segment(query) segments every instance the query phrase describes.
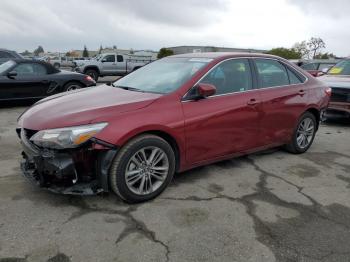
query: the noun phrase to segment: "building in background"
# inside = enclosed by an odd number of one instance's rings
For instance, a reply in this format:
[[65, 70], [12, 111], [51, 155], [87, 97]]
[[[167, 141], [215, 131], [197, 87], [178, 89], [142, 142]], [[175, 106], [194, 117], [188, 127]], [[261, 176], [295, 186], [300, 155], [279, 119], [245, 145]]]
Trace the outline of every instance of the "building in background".
[[177, 46], [173, 47], [168, 47], [166, 48], [171, 50], [176, 54], [192, 53], [203, 52], [240, 52], [259, 53], [263, 53], [267, 52], [267, 50], [255, 49], [233, 48], [224, 47], [206, 46]]

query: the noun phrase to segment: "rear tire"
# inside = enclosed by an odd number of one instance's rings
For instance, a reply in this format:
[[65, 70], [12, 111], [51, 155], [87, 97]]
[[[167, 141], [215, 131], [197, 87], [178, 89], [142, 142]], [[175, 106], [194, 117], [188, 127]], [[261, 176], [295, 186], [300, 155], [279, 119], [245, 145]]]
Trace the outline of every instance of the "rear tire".
[[77, 82], [71, 82], [67, 83], [64, 87], [64, 91], [70, 91], [79, 89], [84, 87], [81, 83]]
[[90, 76], [91, 77], [97, 82], [99, 77], [99, 72], [97, 70], [93, 69], [87, 69], [85, 72], [85, 74]]
[[175, 155], [173, 150], [169, 144], [163, 139], [157, 136], [145, 134], [135, 138], [122, 147], [120, 151], [114, 159], [110, 169], [109, 178], [110, 186], [112, 189], [120, 198], [129, 203], [135, 203], [147, 201], [152, 199], [159, 195], [170, 183], [175, 171]]
[[300, 154], [305, 152], [309, 149], [313, 142], [317, 129], [317, 122], [315, 117], [312, 113], [308, 112], [305, 112], [300, 118], [297, 125], [292, 137], [292, 141], [288, 144], [285, 147], [287, 151], [296, 154]]

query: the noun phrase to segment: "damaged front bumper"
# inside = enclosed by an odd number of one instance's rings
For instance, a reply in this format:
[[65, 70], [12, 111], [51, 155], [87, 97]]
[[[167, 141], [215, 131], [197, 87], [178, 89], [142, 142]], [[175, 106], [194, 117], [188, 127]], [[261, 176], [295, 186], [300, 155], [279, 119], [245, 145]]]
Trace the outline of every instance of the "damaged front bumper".
[[336, 117], [339, 116], [345, 116], [349, 117], [350, 115], [350, 88], [344, 88], [332, 87], [332, 92], [330, 101], [326, 114], [328, 116]]
[[66, 150], [56, 150], [39, 148], [28, 140], [34, 131], [23, 129], [17, 130], [20, 138], [23, 150], [22, 154], [23, 158], [21, 164], [22, 174], [33, 183], [56, 193], [80, 195], [92, 195], [109, 191], [108, 184], [108, 174], [110, 166], [117, 152], [116, 147], [100, 140], [93, 139], [84, 145], [76, 149]]

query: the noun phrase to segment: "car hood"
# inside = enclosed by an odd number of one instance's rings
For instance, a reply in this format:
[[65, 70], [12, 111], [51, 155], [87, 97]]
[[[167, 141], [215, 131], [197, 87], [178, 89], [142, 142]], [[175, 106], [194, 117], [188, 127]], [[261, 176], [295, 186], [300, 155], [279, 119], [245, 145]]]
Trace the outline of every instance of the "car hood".
[[81, 125], [93, 123], [96, 118], [107, 120], [119, 114], [139, 109], [147, 106], [162, 95], [159, 94], [136, 92], [105, 85], [96, 87], [88, 88], [70, 92], [66, 92], [51, 96], [39, 101], [22, 114], [19, 120], [19, 126], [29, 129], [35, 130], [39, 130]]
[[329, 86], [331, 87], [335, 87], [350, 88], [350, 76], [346, 75], [325, 75], [317, 78], [318, 79], [324, 82]]

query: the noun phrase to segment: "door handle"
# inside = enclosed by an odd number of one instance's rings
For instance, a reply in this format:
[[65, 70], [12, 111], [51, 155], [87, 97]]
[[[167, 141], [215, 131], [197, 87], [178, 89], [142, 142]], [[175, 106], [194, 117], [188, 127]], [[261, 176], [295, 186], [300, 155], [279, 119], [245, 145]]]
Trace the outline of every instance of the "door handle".
[[303, 90], [299, 90], [298, 95], [302, 96], [305, 95], [305, 91]]
[[250, 99], [247, 103], [247, 105], [253, 106], [259, 103], [259, 101], [254, 98]]

